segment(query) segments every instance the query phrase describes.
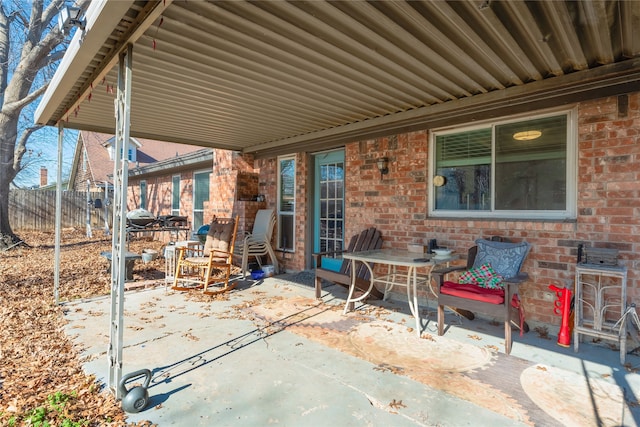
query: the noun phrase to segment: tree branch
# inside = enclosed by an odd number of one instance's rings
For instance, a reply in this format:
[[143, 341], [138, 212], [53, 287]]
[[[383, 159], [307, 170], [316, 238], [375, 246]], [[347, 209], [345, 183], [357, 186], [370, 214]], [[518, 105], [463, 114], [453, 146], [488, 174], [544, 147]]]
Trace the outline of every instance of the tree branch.
[[48, 87], [48, 83], [36, 89], [32, 92], [23, 98], [13, 102], [8, 103], [3, 106], [3, 110], [9, 111], [11, 110], [15, 111], [20, 110], [24, 107], [32, 102], [44, 93]]
[[19, 138], [16, 143], [16, 148], [14, 152], [14, 158], [13, 169], [16, 176], [22, 169], [22, 159], [26, 151], [26, 145], [29, 138], [34, 132], [42, 128], [44, 125], [36, 125], [31, 127], [26, 128]]
[[[42, 14], [42, 21], [45, 25], [49, 25], [50, 22], [54, 21], [57, 15], [59, 14], [60, 10], [64, 4], [64, 0], [55, 0], [57, 1], [52, 1]], [[53, 26], [55, 27], [50, 28], [50, 31], [60, 31], [57, 25]]]

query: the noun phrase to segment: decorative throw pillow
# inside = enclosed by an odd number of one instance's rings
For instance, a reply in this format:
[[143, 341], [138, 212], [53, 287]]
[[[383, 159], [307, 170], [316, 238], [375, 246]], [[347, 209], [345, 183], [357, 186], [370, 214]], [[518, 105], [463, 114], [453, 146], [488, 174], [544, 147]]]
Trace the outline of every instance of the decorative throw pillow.
[[474, 268], [462, 274], [459, 279], [459, 283], [471, 284], [490, 289], [500, 289], [503, 287], [502, 282], [503, 278], [495, 272], [490, 263], [486, 263], [477, 268]]
[[473, 267], [476, 268], [488, 263], [492, 266], [496, 273], [504, 278], [510, 278], [516, 276], [520, 271], [522, 265], [530, 249], [530, 244], [526, 242], [515, 243], [491, 241], [479, 238], [476, 242], [478, 250]]

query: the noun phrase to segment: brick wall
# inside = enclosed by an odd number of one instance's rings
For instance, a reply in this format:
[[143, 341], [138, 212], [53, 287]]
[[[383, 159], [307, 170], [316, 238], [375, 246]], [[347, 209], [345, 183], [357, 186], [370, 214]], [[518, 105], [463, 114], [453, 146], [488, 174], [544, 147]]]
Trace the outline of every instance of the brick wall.
[[[529, 320], [558, 325], [561, 318], [553, 314], [553, 295], [548, 289], [549, 283], [561, 286], [573, 284], [578, 244], [619, 249], [622, 263], [630, 269], [627, 290], [630, 301], [640, 302], [639, 262], [637, 254], [640, 250], [640, 128], [640, 93], [583, 102], [578, 107], [578, 214], [575, 221], [534, 221], [454, 219], [429, 218], [427, 205], [428, 131], [421, 131], [347, 144], [345, 148], [346, 178], [345, 234], [347, 238], [372, 224], [382, 231], [385, 247], [406, 248], [407, 243], [426, 243], [431, 237], [463, 254], [477, 238], [501, 234], [516, 241], [525, 239], [532, 244], [532, 250], [523, 268], [532, 279], [520, 288]], [[306, 179], [308, 159], [299, 153], [296, 210], [297, 232], [296, 253], [286, 264], [289, 269], [302, 269], [305, 265], [304, 230], [308, 227], [306, 211]], [[276, 159], [259, 160], [261, 192], [268, 195], [268, 204], [275, 207], [276, 185]], [[389, 174], [381, 178], [375, 160], [384, 156], [389, 158]]]
[[237, 179], [237, 199], [241, 201], [253, 200], [259, 193], [258, 188], [259, 174], [255, 173], [242, 172], [238, 172]]
[[[295, 253], [276, 251], [281, 270], [298, 271], [306, 269], [306, 261], [308, 257], [307, 248], [313, 246], [307, 246], [307, 227], [311, 226], [307, 219], [308, 206], [307, 201], [307, 179], [309, 159], [309, 155], [305, 153], [296, 153], [296, 196], [295, 205], [296, 213], [295, 236]], [[256, 168], [260, 171], [259, 186], [259, 193], [265, 195], [265, 206], [274, 209], [277, 213], [277, 158], [256, 160]], [[276, 223], [273, 240], [274, 249], [277, 248], [278, 224]]]
[[[174, 174], [165, 176], [145, 178], [147, 185], [147, 210], [151, 212], [155, 215], [167, 215], [171, 214], [172, 198], [172, 178]], [[191, 217], [193, 208], [193, 172], [184, 172], [180, 174], [180, 215]], [[140, 179], [135, 179], [129, 178], [128, 182], [127, 205], [128, 210], [137, 209], [140, 205]]]
[[[450, 220], [426, 218], [428, 191], [426, 180], [428, 156], [426, 131], [349, 144], [346, 149], [348, 175], [357, 179], [347, 179], [347, 193], [350, 201], [346, 208], [347, 236], [370, 225], [376, 225], [383, 233], [386, 247], [402, 248], [411, 242], [425, 243], [430, 237], [462, 254], [478, 237], [494, 235], [507, 236], [515, 240], [527, 240], [534, 246], [524, 268], [533, 279], [520, 289], [529, 317], [544, 323], [558, 324], [559, 318], [552, 313], [548, 284], [563, 286], [573, 282], [578, 242], [593, 246], [619, 249], [622, 261], [629, 269], [628, 295], [633, 302], [640, 298], [637, 254], [640, 228], [640, 185], [639, 140], [640, 128], [639, 93], [628, 97], [628, 101], [615, 97], [582, 103], [578, 108], [579, 126], [578, 182], [578, 216], [575, 222], [562, 221]], [[381, 181], [374, 162], [380, 155], [390, 158], [390, 172]], [[619, 106], [628, 107], [621, 112]]]
[[[258, 209], [264, 208], [266, 204], [262, 202], [243, 200], [248, 195], [257, 195], [259, 191], [258, 178], [258, 173], [253, 164], [254, 160], [252, 155], [243, 155], [236, 152], [216, 150], [210, 181], [210, 190], [209, 201], [204, 204], [205, 211], [204, 222], [209, 223], [214, 216], [225, 217], [239, 215], [238, 233], [242, 234], [251, 231]], [[171, 214], [172, 191], [172, 179], [174, 172], [162, 176], [145, 178], [147, 185], [147, 210], [157, 215], [166, 215]], [[180, 215], [192, 218], [193, 206], [193, 171], [180, 172]], [[130, 177], [128, 191], [128, 210], [134, 209], [140, 206], [140, 179]]]
[[[578, 244], [619, 249], [622, 262], [629, 268], [628, 295], [630, 301], [640, 302], [639, 262], [637, 255], [640, 248], [640, 93], [583, 102], [578, 107], [578, 214], [575, 221], [534, 221], [454, 219], [428, 218], [428, 130], [351, 143], [345, 146], [346, 189], [345, 232], [347, 238], [372, 225], [380, 229], [384, 238], [384, 247], [406, 248], [407, 243], [425, 243], [432, 238], [460, 253], [465, 253], [477, 238], [500, 234], [515, 240], [528, 240], [532, 245], [532, 250], [524, 266], [531, 278], [520, 290], [530, 320], [550, 324], [559, 324], [560, 318], [554, 315], [549, 284], [561, 286], [572, 284]], [[227, 216], [237, 213], [242, 216], [240, 225], [249, 230], [257, 209], [265, 207], [277, 209], [277, 158], [255, 160], [250, 156], [217, 151], [211, 181], [211, 194], [207, 212]], [[280, 264], [289, 271], [303, 270], [308, 265], [310, 249], [307, 232], [309, 228], [307, 196], [310, 189], [307, 180], [311, 156], [299, 152], [296, 156], [296, 244], [294, 253], [278, 253]], [[190, 172], [182, 177], [181, 213], [189, 215], [191, 211], [192, 184]], [[255, 187], [254, 173], [259, 174], [256, 193], [265, 195], [265, 202], [242, 201]], [[376, 165], [377, 158], [389, 157], [389, 174], [381, 177]], [[131, 198], [139, 197], [139, 184], [130, 181]], [[163, 200], [170, 206], [161, 181], [157, 186]], [[152, 193], [152, 180], [147, 180], [149, 197]]]
[[[309, 216], [308, 213], [309, 208], [307, 200], [307, 192], [308, 185], [307, 181], [310, 159], [309, 155], [305, 153], [298, 153], [296, 157], [296, 195], [295, 206], [296, 212], [295, 235], [295, 257], [290, 254], [284, 254], [283, 265], [290, 270], [303, 270], [305, 267], [305, 255], [307, 250], [312, 251], [314, 245], [308, 240], [307, 229], [312, 226], [308, 221]], [[298, 221], [296, 219], [304, 215], [305, 221]]]
[[[258, 172], [254, 165], [255, 161], [252, 155], [243, 155], [236, 152], [216, 150], [210, 185], [210, 195], [209, 202], [205, 204], [205, 210], [213, 215], [227, 217], [239, 215], [238, 231], [239, 235], [251, 232], [257, 211], [265, 207], [267, 203], [248, 200], [260, 193], [258, 182]], [[211, 219], [205, 215], [206, 220]]]
[[210, 193], [209, 202], [205, 203], [204, 208], [207, 213], [211, 212], [211, 215], [205, 215], [205, 222], [210, 221], [212, 216], [230, 217], [234, 215], [234, 207], [236, 199], [236, 188], [238, 170], [234, 168], [234, 153], [226, 151], [218, 150], [214, 153], [213, 169], [210, 180]]
[[156, 215], [167, 215], [171, 213], [172, 180], [172, 176], [164, 176], [160, 177], [147, 179], [147, 210]]
[[[427, 154], [427, 132], [423, 131], [349, 144], [346, 146], [345, 155], [346, 171], [345, 236], [351, 236], [370, 226], [375, 226], [382, 231], [386, 247], [406, 248], [406, 243], [421, 242], [428, 229], [425, 223], [427, 208], [426, 188]], [[381, 176], [376, 163], [379, 157], [387, 157], [389, 161], [389, 174]]]
[[[189, 171], [180, 173], [180, 215], [188, 217], [190, 221], [192, 221], [193, 213], [193, 188], [194, 184], [193, 177], [193, 172]], [[205, 223], [210, 219], [206, 214], [204, 218]]]

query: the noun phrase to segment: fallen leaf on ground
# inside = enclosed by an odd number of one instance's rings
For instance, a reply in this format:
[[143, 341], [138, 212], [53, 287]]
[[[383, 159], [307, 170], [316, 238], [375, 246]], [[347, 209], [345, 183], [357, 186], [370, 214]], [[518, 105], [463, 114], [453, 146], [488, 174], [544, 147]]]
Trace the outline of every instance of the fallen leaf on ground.
[[[63, 313], [70, 309], [54, 303], [54, 232], [16, 232], [29, 246], [18, 246], [0, 253], [0, 317], [2, 321], [0, 340], [2, 367], [0, 373], [0, 425], [10, 425], [12, 416], [16, 421], [14, 425], [28, 425], [27, 416], [38, 408], [47, 408], [50, 396], [65, 397], [64, 411], [47, 411], [50, 425], [66, 425], [70, 422], [85, 426], [153, 426], [152, 422], [127, 423], [126, 415], [111, 393], [103, 390], [95, 377], [85, 374], [82, 368], [78, 349], [64, 332], [66, 322]], [[107, 264], [100, 253], [111, 249], [111, 238], [107, 236], [87, 238], [85, 230], [61, 229], [59, 300], [63, 302], [110, 294], [110, 275], [105, 272]], [[133, 272], [135, 281], [154, 281], [164, 277], [164, 260], [159, 258], [144, 266], [136, 264]], [[130, 242], [129, 251], [140, 253], [143, 248], [160, 249], [161, 242], [135, 239]], [[89, 311], [85, 314], [92, 319], [105, 314], [100, 311]], [[82, 308], [75, 308], [75, 312], [82, 312]]]

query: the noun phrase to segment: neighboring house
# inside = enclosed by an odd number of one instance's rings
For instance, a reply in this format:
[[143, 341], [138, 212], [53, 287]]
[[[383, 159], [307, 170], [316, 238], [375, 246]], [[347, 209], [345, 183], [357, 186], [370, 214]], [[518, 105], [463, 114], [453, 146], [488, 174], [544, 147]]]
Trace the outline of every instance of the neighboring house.
[[[131, 138], [128, 150], [130, 180], [127, 205], [128, 209], [145, 208], [157, 215], [164, 214], [186, 215], [193, 222], [194, 215], [192, 200], [195, 196], [199, 203], [209, 200], [208, 185], [208, 176], [211, 172], [212, 158], [212, 150], [196, 146], [143, 139]], [[114, 136], [95, 132], [80, 131], [78, 137], [68, 188], [86, 192], [88, 182], [91, 190], [104, 192], [106, 183], [108, 188], [112, 188], [112, 178], [114, 167]], [[194, 179], [198, 182], [202, 182], [201, 173], [206, 170], [206, 192], [196, 195], [187, 190], [192, 188]], [[158, 176], [164, 176], [171, 185], [167, 188], [162, 184], [164, 180]], [[196, 211], [195, 216], [201, 215]]]
[[[80, 131], [78, 136], [69, 182], [69, 189], [86, 190], [87, 181], [89, 181], [92, 189], [103, 190], [105, 182], [112, 184], [112, 177], [114, 170], [114, 156], [115, 136], [96, 132]], [[169, 159], [204, 149], [198, 146], [135, 138], [130, 138], [130, 146], [128, 150], [129, 168], [144, 167]]]
[[238, 153], [226, 150], [205, 149], [145, 166], [135, 167], [129, 170], [128, 190], [128, 204], [130, 208], [143, 207], [157, 215], [188, 215], [193, 230], [197, 231], [199, 227], [209, 223], [214, 216], [229, 217], [236, 214], [240, 216], [238, 230], [240, 234], [250, 230], [257, 211], [266, 204], [256, 200], [259, 193], [258, 180], [258, 172], [253, 167], [253, 158], [246, 159]]

